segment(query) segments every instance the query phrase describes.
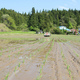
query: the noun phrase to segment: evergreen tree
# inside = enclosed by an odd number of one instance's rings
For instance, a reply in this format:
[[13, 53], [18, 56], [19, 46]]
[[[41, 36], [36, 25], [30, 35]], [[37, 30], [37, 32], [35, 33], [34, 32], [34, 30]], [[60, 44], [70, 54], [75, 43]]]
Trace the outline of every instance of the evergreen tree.
[[[18, 30], [16, 29], [20, 30], [24, 28], [26, 31], [28, 27], [30, 30], [43, 30], [48, 31], [55, 27], [62, 26], [60, 25], [65, 26], [68, 28], [77, 28], [75, 29], [79, 28], [76, 26], [80, 25], [80, 11], [71, 9], [67, 10], [69, 11], [62, 9], [64, 10], [57, 10], [59, 9], [55, 10], [54, 9], [47, 11], [43, 9], [43, 11], [36, 12], [34, 7], [33, 7], [31, 12], [27, 14], [26, 12], [21, 14], [21, 13], [15, 11], [10, 9], [11, 10], [8, 10], [4, 8], [3, 7], [0, 11], [0, 20], [1, 24], [2, 22], [6, 24], [8, 28], [9, 27], [10, 29], [14, 29]], [[26, 30], [24, 26], [27, 25]], [[56, 31], [56, 28], [55, 29]]]

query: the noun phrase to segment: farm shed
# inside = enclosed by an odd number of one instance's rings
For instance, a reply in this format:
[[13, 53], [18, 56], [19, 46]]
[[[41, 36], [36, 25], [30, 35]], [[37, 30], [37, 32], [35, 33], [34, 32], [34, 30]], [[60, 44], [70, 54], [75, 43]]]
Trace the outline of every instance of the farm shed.
[[62, 30], [68, 30], [66, 31], [70, 32], [72, 31], [64, 26], [59, 26], [59, 29]]
[[64, 30], [68, 29], [64, 26], [59, 26], [59, 29], [61, 30], [65, 29]]
[[77, 30], [75, 29], [71, 29], [71, 32], [73, 32], [73, 34], [77, 34]]

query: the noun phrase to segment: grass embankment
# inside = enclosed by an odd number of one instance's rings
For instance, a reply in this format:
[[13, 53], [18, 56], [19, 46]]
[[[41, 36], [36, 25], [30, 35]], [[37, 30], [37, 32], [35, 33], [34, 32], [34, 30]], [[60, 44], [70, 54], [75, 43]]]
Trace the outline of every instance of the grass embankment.
[[21, 31], [13, 31], [9, 32], [0, 32], [0, 34], [35, 34], [35, 31], [29, 31], [25, 32]]
[[[24, 44], [29, 42], [34, 42], [37, 41], [44, 36], [40, 34], [36, 34], [36, 32], [33, 31], [23, 32], [22, 31], [0, 32], [0, 43], [2, 44], [0, 45], [0, 49], [3, 49], [5, 47], [5, 45], [8, 45], [8, 44]], [[4, 46], [3, 45], [4, 45]]]
[[10, 32], [11, 31], [4, 23], [0, 23], [0, 32]]

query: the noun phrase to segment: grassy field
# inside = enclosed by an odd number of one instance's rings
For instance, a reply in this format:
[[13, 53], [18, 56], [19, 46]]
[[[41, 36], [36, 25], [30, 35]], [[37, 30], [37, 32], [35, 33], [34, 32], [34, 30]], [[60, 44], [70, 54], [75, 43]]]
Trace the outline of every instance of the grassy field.
[[13, 31], [9, 32], [0, 32], [0, 34], [35, 34], [35, 31], [30, 31], [26, 32], [20, 31]]

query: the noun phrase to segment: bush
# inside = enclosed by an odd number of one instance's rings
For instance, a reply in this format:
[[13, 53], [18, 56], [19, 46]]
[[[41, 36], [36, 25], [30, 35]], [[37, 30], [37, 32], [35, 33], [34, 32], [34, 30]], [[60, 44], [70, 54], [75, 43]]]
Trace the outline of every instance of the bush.
[[36, 31], [36, 33], [40, 32], [40, 29], [38, 28], [34, 28], [34, 31]]
[[61, 30], [61, 34], [67, 34], [67, 30], [63, 30], [65, 29]]
[[30, 31], [34, 31], [34, 29], [31, 25], [29, 28]]
[[10, 29], [15, 30], [16, 28], [15, 22], [13, 18], [7, 14], [3, 14], [1, 18], [2, 18], [2, 22]]
[[19, 26], [17, 26], [17, 30], [20, 31], [20, 30], [24, 31], [28, 31], [28, 27], [27, 24], [23, 23]]
[[61, 34], [61, 30], [58, 28], [54, 27], [53, 30], [52, 28], [50, 32], [53, 34]]

